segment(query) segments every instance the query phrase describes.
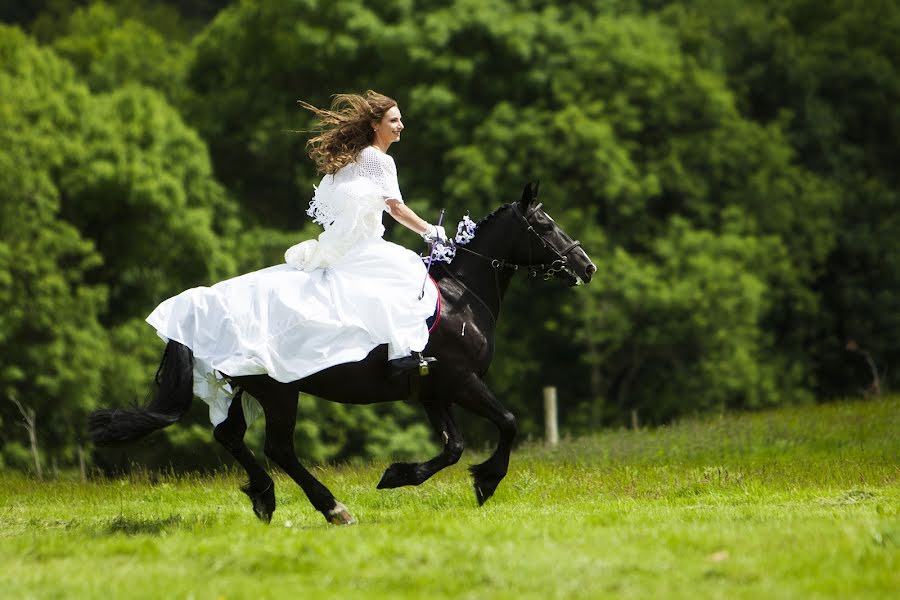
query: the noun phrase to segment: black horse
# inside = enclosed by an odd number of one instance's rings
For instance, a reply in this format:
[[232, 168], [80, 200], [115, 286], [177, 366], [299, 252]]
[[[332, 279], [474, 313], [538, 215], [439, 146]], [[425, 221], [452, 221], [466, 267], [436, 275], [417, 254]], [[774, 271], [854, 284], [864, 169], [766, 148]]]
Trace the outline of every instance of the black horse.
[[[335, 366], [298, 381], [283, 384], [265, 375], [229, 377], [238, 390], [225, 421], [214, 428], [214, 436], [246, 470], [250, 480], [242, 489], [251, 499], [256, 516], [268, 523], [276, 507], [273, 481], [243, 442], [246, 426], [240, 395], [245, 391], [257, 399], [265, 412], [265, 453], [303, 489], [313, 506], [331, 523], [346, 524], [354, 522], [348, 510], [299, 462], [292, 444], [300, 391], [347, 405], [406, 400], [414, 391], [444, 447], [439, 455], [422, 463], [394, 463], [387, 468], [378, 485], [379, 489], [421, 484], [438, 471], [457, 462], [463, 451], [463, 440], [449, 409], [454, 403], [496, 424], [500, 434], [496, 451], [483, 463], [470, 467], [477, 499], [480, 505], [490, 498], [507, 473], [512, 443], [517, 432], [516, 419], [489, 390], [483, 380], [494, 355], [496, 324], [505, 290], [516, 270], [524, 270], [532, 277], [562, 277], [570, 286], [590, 281], [596, 269], [578, 242], [571, 239], [536, 203], [537, 185], [526, 186], [521, 201], [502, 206], [478, 224], [476, 236], [467, 246], [457, 246], [457, 256], [450, 264], [436, 263], [432, 271], [442, 295], [441, 313], [424, 354], [438, 358], [427, 378], [390, 377], [385, 345], [376, 348], [362, 361]], [[157, 377], [158, 389], [155, 400], [145, 408], [105, 409], [92, 413], [88, 425], [95, 444], [104, 445], [130, 441], [173, 423], [183, 416], [192, 402], [193, 351], [178, 342], [169, 341]]]

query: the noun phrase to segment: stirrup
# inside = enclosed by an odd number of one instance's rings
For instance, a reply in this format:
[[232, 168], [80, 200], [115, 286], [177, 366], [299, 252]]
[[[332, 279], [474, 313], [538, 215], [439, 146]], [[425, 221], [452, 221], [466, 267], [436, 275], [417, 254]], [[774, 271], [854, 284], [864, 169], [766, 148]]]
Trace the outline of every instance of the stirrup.
[[413, 352], [411, 355], [392, 360], [390, 361], [392, 376], [399, 376], [408, 374], [410, 371], [417, 370], [420, 376], [427, 376], [429, 373], [429, 363], [437, 361], [434, 357], [425, 357], [419, 352]]
[[[418, 363], [393, 376], [405, 378], [408, 388], [408, 395], [402, 400], [408, 404], [416, 404], [422, 402], [421, 393], [422, 379], [429, 374], [429, 364], [438, 360], [434, 357], [425, 357], [420, 353], [414, 352], [412, 356], [404, 357], [407, 361]], [[418, 371], [414, 371], [416, 367]]]
[[419, 362], [418, 367], [419, 375], [423, 377], [428, 375], [430, 371], [429, 367], [429, 363], [435, 362], [438, 360], [434, 357], [425, 357], [419, 353]]

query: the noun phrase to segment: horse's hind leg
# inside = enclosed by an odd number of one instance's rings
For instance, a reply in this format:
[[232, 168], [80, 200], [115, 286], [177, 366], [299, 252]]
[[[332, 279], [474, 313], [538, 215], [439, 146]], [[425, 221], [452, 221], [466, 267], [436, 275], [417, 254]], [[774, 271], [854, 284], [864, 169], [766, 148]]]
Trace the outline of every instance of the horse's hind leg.
[[392, 488], [408, 485], [419, 485], [444, 468], [457, 463], [464, 449], [464, 442], [451, 413], [448, 405], [441, 403], [425, 403], [423, 405], [434, 430], [440, 438], [443, 445], [441, 453], [427, 462], [415, 463], [394, 463], [387, 468], [377, 486], [379, 489]]
[[517, 422], [515, 416], [501, 404], [483, 382], [473, 373], [467, 380], [467, 389], [457, 398], [457, 403], [470, 411], [491, 421], [499, 430], [499, 440], [496, 450], [485, 462], [469, 467], [474, 480], [474, 489], [478, 501], [481, 505], [492, 496], [500, 482], [506, 476], [513, 441], [517, 433]]
[[344, 505], [336, 501], [332, 493], [305, 468], [301, 464], [297, 458], [294, 446], [293, 437], [296, 422], [298, 401], [296, 390], [285, 387], [257, 397], [265, 412], [266, 430], [265, 454], [278, 465], [301, 487], [313, 506], [322, 513], [328, 522], [338, 525], [354, 524], [355, 520]]
[[247, 428], [241, 400], [243, 391], [239, 390], [232, 399], [227, 418], [214, 429], [214, 437], [244, 468], [248, 475], [250, 481], [240, 489], [251, 499], [254, 512], [259, 519], [268, 524], [276, 507], [273, 481], [254, 457], [243, 441]]

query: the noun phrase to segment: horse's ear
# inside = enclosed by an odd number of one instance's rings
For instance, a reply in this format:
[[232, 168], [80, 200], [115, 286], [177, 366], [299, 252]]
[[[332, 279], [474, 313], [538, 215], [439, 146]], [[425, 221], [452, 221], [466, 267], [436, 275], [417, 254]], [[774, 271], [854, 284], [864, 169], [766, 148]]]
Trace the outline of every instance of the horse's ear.
[[520, 203], [523, 209], [526, 210], [536, 201], [539, 187], [539, 182], [529, 182], [523, 190], [522, 197]]

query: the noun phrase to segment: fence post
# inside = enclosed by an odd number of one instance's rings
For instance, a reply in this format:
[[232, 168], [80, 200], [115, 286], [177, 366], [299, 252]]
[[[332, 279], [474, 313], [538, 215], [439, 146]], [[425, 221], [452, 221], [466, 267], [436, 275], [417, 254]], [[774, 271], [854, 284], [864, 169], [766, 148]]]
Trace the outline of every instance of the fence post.
[[545, 426], [545, 440], [548, 445], [553, 446], [557, 445], [559, 440], [558, 425], [557, 400], [557, 389], [553, 386], [545, 386], [543, 391]]

